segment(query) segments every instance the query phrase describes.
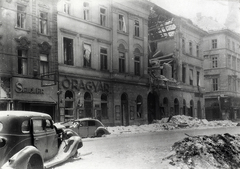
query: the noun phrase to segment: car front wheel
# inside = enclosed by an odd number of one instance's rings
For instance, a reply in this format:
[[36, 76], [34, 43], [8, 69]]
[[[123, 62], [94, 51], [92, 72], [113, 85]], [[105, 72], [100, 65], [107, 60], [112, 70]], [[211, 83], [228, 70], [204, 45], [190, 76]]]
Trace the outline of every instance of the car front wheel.
[[97, 137], [102, 137], [103, 134], [104, 136], [105, 132], [102, 130], [101, 130], [97, 132]]

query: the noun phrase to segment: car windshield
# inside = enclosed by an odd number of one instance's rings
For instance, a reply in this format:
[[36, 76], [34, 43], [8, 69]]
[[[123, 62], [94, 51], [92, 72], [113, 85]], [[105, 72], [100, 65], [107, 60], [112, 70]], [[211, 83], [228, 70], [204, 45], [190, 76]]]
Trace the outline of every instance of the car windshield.
[[1, 132], [3, 128], [3, 125], [0, 121], [0, 132]]

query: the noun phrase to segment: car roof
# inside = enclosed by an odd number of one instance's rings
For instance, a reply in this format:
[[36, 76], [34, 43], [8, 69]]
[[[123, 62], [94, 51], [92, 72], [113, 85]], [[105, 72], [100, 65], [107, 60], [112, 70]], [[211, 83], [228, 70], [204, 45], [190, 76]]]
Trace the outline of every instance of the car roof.
[[51, 117], [51, 116], [45, 113], [36, 112], [32, 111], [28, 111], [16, 110], [10, 110], [8, 111], [0, 111], [0, 117], [12, 116], [19, 117], [41, 117], [39, 116], [44, 117]]

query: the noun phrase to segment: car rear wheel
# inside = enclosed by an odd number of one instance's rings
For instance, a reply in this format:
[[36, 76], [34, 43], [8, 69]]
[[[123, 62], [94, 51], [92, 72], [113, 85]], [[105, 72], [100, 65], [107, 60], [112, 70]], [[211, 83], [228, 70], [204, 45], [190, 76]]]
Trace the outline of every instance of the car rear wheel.
[[27, 169], [43, 169], [43, 165], [41, 157], [37, 154], [36, 154], [32, 155], [32, 156], [29, 160], [27, 165]]
[[97, 132], [97, 137], [102, 137], [103, 134], [104, 136], [105, 132], [102, 130], [101, 130]]

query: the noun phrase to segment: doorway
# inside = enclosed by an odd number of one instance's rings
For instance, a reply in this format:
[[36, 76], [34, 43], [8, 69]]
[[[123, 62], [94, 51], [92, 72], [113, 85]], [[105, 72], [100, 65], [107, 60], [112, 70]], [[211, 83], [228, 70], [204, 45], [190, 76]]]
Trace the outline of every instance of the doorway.
[[123, 93], [121, 96], [121, 124], [124, 126], [128, 126], [129, 124], [129, 119], [128, 104], [128, 97], [126, 93]]

